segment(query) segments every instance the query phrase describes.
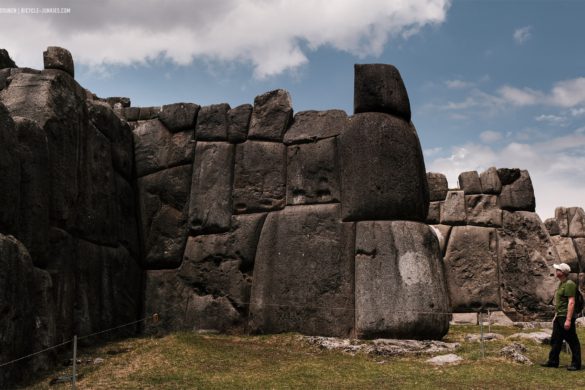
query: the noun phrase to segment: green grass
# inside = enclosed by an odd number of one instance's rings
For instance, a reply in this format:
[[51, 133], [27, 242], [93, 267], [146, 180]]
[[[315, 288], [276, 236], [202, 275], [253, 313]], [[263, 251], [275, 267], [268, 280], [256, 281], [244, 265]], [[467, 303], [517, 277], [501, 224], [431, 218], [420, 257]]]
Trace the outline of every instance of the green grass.
[[[585, 371], [572, 373], [562, 369], [546, 369], [536, 365], [528, 366], [510, 362], [499, 356], [499, 350], [513, 341], [507, 340], [485, 342], [485, 357], [480, 354], [480, 343], [463, 342], [466, 333], [479, 333], [479, 327], [465, 326], [452, 326], [444, 341], [461, 343], [461, 347], [455, 352], [465, 360], [457, 365], [434, 367], [425, 362], [431, 355], [403, 357], [372, 356], [363, 353], [354, 355], [335, 351], [326, 351], [310, 345], [294, 334], [262, 336], [206, 335], [182, 332], [159, 338], [135, 338], [81, 351], [81, 360], [103, 358], [104, 362], [98, 365], [84, 364], [78, 367], [82, 376], [78, 383], [79, 389], [284, 389], [293, 388], [332, 389], [393, 388], [426, 389], [585, 389]], [[546, 360], [549, 347], [524, 340], [520, 340], [528, 349], [527, 356], [536, 363]], [[71, 372], [67, 371], [55, 372], [40, 379], [28, 388], [36, 389], [67, 389], [70, 385], [49, 386], [50, 379]], [[520, 331], [516, 328], [492, 327], [492, 331], [506, 336]], [[569, 364], [570, 355], [562, 353], [561, 365]], [[585, 341], [585, 328], [579, 330], [580, 339]]]

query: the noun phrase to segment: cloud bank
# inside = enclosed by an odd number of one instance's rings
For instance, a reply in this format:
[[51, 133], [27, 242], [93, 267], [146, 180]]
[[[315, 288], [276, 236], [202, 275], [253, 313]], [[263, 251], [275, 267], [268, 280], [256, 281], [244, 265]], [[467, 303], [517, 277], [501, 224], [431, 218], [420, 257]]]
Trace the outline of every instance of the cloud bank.
[[[451, 0], [338, 0], [334, 2], [327, 0], [193, 0], [156, 1], [152, 0], [107, 0], [101, 1], [79, 0], [61, 0], [55, 7], [71, 7], [71, 13], [62, 15], [0, 15], [0, 35], [4, 38], [2, 43], [19, 65], [39, 67], [43, 51], [47, 46], [56, 45], [68, 48], [73, 54], [76, 61], [96, 67], [109, 64], [129, 65], [164, 58], [184, 66], [194, 59], [251, 64], [256, 77], [261, 78], [299, 67], [308, 62], [307, 53], [322, 47], [331, 47], [357, 56], [380, 55], [385, 45], [392, 39], [407, 38], [426, 26], [444, 23]], [[46, 2], [35, 0], [27, 2], [26, 7], [47, 7]], [[5, 0], [1, 7], [18, 7], [24, 5], [17, 1]]]

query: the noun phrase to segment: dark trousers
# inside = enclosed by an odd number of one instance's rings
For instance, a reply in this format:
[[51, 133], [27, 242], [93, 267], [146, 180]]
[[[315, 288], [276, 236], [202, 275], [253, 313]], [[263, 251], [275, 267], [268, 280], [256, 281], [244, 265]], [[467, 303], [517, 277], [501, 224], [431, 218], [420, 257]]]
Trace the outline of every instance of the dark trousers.
[[553, 330], [551, 338], [551, 349], [548, 361], [550, 364], [559, 366], [559, 356], [561, 351], [563, 340], [567, 342], [571, 350], [572, 356], [572, 366], [579, 368], [581, 368], [581, 356], [580, 343], [576, 331], [575, 320], [573, 317], [569, 330], [564, 330], [564, 324], [566, 320], [566, 317], [556, 317], [553, 322]]

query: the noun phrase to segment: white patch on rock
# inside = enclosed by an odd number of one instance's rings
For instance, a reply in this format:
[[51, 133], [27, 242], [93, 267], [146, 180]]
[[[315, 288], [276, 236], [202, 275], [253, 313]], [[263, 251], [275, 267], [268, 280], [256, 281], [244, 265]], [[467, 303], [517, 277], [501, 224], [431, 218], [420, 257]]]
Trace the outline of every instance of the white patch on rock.
[[455, 354], [446, 354], [448, 355], [443, 355], [437, 356], [427, 360], [425, 361], [428, 363], [435, 365], [455, 364], [458, 363], [463, 360], [462, 358]]
[[428, 282], [431, 278], [429, 266], [427, 261], [418, 253], [410, 251], [399, 257], [399, 270], [402, 281], [408, 286], [415, 284]]

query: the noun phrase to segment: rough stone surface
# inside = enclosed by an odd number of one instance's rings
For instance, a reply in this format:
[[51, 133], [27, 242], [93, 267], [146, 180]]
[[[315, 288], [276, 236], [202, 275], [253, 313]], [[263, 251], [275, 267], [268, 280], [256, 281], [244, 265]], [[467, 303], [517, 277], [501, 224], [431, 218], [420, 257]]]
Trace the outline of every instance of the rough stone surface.
[[434, 202], [430, 202], [429, 206], [429, 210], [427, 215], [426, 222], [428, 224], [439, 224], [440, 222], [441, 211], [442, 205], [445, 202], [441, 201], [436, 201]]
[[448, 225], [444, 225], [438, 224], [436, 225], [429, 225], [432, 229], [438, 240], [442, 255], [443, 254], [444, 255], [446, 250], [447, 244], [450, 234], [452, 227]]
[[138, 120], [142, 121], [146, 121], [159, 118], [158, 117], [161, 107], [158, 107], [154, 106], [155, 107], [140, 107], [139, 110], [138, 116]]
[[259, 214], [239, 215], [233, 217], [232, 230], [226, 233], [189, 237], [185, 251], [183, 262], [180, 268], [178, 276], [189, 286], [194, 286], [199, 294], [209, 294], [215, 297], [227, 297], [243, 315], [247, 313], [252, 283], [252, 274], [257, 245], [266, 215], [266, 213]]
[[139, 177], [172, 167], [193, 162], [194, 155], [193, 130], [188, 130], [172, 134], [157, 118], [140, 123], [133, 131], [134, 135], [136, 174]]
[[230, 108], [229, 104], [223, 103], [221, 104], [216, 104], [202, 107], [198, 114], [195, 134], [198, 141], [227, 141], [228, 133], [228, 112]]
[[560, 228], [558, 223], [556, 219], [554, 218], [549, 218], [544, 221], [545, 227], [546, 227], [548, 231], [550, 236], [555, 236], [560, 234]]
[[188, 228], [187, 219], [192, 169], [192, 165], [185, 165], [158, 172], [138, 179], [139, 199], [142, 228], [141, 228], [144, 258], [144, 265], [145, 269], [175, 268], [180, 265], [187, 238]]
[[138, 209], [136, 193], [132, 185], [125, 178], [118, 174], [114, 174], [116, 200], [115, 207], [116, 230], [118, 233], [118, 242], [126, 248], [127, 248], [133, 258], [140, 259], [140, 243], [138, 223]]
[[84, 90], [69, 76], [60, 71], [52, 70], [46, 70], [41, 73], [31, 73], [21, 72], [11, 76], [12, 81], [9, 86], [0, 92], [0, 100], [6, 105], [12, 116], [18, 116], [34, 120], [45, 132], [47, 137], [49, 153], [49, 165], [47, 173], [51, 182], [51, 216], [51, 223], [55, 226], [70, 228], [74, 225], [76, 213], [79, 209], [77, 202], [79, 195], [83, 151], [88, 124], [88, 117]]
[[356, 233], [355, 258], [356, 333], [358, 337], [369, 338], [386, 337], [423, 339], [440, 339], [447, 333], [449, 325], [449, 316], [444, 314], [450, 311], [447, 289], [439, 245], [429, 226], [421, 223], [402, 221], [389, 222], [385, 221], [357, 222]]
[[283, 144], [257, 141], [249, 141], [236, 145], [233, 196], [233, 205], [235, 213], [245, 213], [277, 210], [284, 207], [286, 200], [286, 148]]
[[249, 104], [244, 104], [227, 111], [228, 121], [228, 134], [227, 132], [228, 141], [232, 143], [240, 143], [245, 142], [247, 138], [250, 120], [253, 108], [253, 106]]
[[411, 116], [410, 104], [407, 91], [399, 71], [393, 65], [381, 64], [356, 64], [354, 68], [355, 77], [354, 80], [354, 113], [375, 112], [387, 113], [401, 118], [407, 122], [410, 122]]
[[189, 205], [189, 227], [195, 234], [224, 232], [229, 230], [232, 213], [232, 188], [234, 165], [234, 146], [226, 142], [203, 142], [197, 141], [191, 186], [191, 193]]
[[570, 237], [577, 238], [585, 238], [585, 211], [579, 207], [570, 208], [570, 210], [572, 217], [569, 223], [568, 233]]
[[441, 224], [454, 225], [462, 225], [466, 223], [467, 219], [466, 211], [465, 198], [464, 191], [453, 190], [448, 192], [445, 201], [441, 210], [441, 218], [440, 220]]
[[11, 68], [17, 68], [16, 64], [14, 62], [10, 57], [9, 53], [4, 49], [0, 49], [0, 69]]
[[496, 229], [471, 226], [454, 226], [451, 232], [445, 256], [445, 274], [447, 281], [451, 306], [454, 311], [475, 311], [500, 308], [499, 283], [497, 249], [497, 238]]
[[[156, 334], [170, 331], [202, 329], [224, 331], [231, 329], [238, 325], [241, 320], [240, 315], [226, 297], [214, 297], [210, 295], [199, 295], [195, 289], [183, 283], [179, 277], [176, 270], [162, 270], [158, 271], [147, 271], [145, 281], [145, 311], [147, 315], [158, 314], [159, 321], [147, 323], [145, 331], [148, 334]], [[173, 302], [173, 306], [169, 306], [169, 302]]]
[[2, 150], [0, 153], [0, 189], [0, 233], [12, 234], [16, 233], [17, 229], [19, 205], [20, 198], [19, 189], [21, 179], [20, 174], [20, 157], [18, 151], [18, 136], [13, 119], [4, 105], [0, 101], [0, 143]]
[[520, 169], [516, 168], [499, 168], [501, 169], [497, 169], [498, 176], [502, 185], [507, 185], [511, 184], [521, 177], [521, 173]]
[[395, 117], [381, 113], [366, 113], [355, 115], [338, 139], [341, 167], [342, 207], [343, 219], [347, 221], [366, 220], [404, 220], [425, 221], [428, 210], [429, 198], [425, 167], [419, 140], [413, 125]]
[[585, 238], [573, 238], [573, 243], [579, 259], [579, 261], [580, 267], [579, 265], [580, 272], [585, 273]]
[[250, 126], [248, 135], [249, 139], [275, 141], [282, 142], [284, 133], [292, 120], [293, 114], [292, 104], [290, 95], [287, 90], [279, 89], [257, 96], [254, 101], [254, 106], [250, 122]]
[[305, 111], [296, 113], [291, 126], [286, 132], [284, 136], [284, 144], [291, 144], [307, 142], [314, 142], [321, 139], [333, 137], [341, 134], [344, 128], [348, 123], [348, 117], [344, 110], [328, 110], [326, 111]]
[[579, 261], [575, 247], [571, 238], [567, 237], [558, 236], [554, 236], [550, 238], [555, 247], [559, 257], [559, 262], [568, 264], [571, 268], [571, 272], [579, 272]]
[[72, 77], [74, 77], [74, 64], [73, 59], [70, 52], [63, 48], [58, 47], [50, 46], [43, 53], [44, 69], [56, 69], [61, 70], [67, 73]]
[[555, 210], [555, 218], [558, 224], [559, 228], [559, 233], [560, 235], [565, 237], [569, 235], [569, 224], [568, 209], [564, 207], [557, 207]]
[[450, 324], [455, 325], [477, 325], [479, 324], [478, 319], [478, 314], [476, 313], [454, 313], [453, 312], [452, 317]]
[[337, 152], [337, 143], [335, 138], [330, 138], [313, 143], [287, 146], [287, 204], [291, 205], [339, 202], [341, 198], [340, 193], [339, 170]]
[[466, 172], [462, 172], [458, 177], [459, 187], [464, 191], [465, 195], [480, 194], [482, 193], [482, 189], [479, 176], [477, 171], [468, 171]]
[[494, 167], [490, 167], [485, 171], [480, 174], [480, 181], [481, 185], [482, 193], [486, 194], [490, 194], [499, 195], [502, 189], [502, 184], [499, 177], [497, 169]]
[[429, 197], [430, 201], [444, 201], [446, 198], [448, 190], [448, 184], [446, 176], [444, 174], [440, 173], [427, 172], [427, 178], [429, 190]]
[[498, 200], [496, 195], [466, 195], [465, 198], [466, 212], [467, 224], [470, 225], [492, 227], [502, 227], [502, 211], [498, 206]]
[[[36, 122], [25, 118], [15, 117], [15, 123], [19, 146], [21, 162], [20, 169], [20, 188], [6, 187], [7, 191], [0, 192], [7, 195], [11, 193], [19, 195], [19, 203], [6, 203], [0, 201], [6, 208], [13, 208], [18, 205], [18, 223], [17, 236], [28, 250], [35, 266], [44, 267], [47, 261], [49, 222], [50, 180], [47, 174], [49, 163], [47, 138], [44, 131], [40, 128]], [[0, 184], [5, 179], [13, 176], [10, 171], [6, 171], [1, 168]], [[1, 158], [11, 155], [9, 145]], [[0, 142], [3, 146], [7, 144]], [[4, 196], [0, 195], [0, 200]]]
[[530, 340], [535, 342], [539, 344], [550, 344], [551, 332], [539, 331], [538, 332], [522, 333], [516, 333], [509, 336], [508, 335], [508, 339], [519, 339]]
[[[51, 302], [51, 279], [48, 272], [34, 267], [31, 259], [25, 247], [17, 239], [12, 236], [0, 234], [0, 314], [0, 362], [4, 363], [52, 346], [54, 342], [55, 324]], [[48, 353], [34, 356], [24, 361], [0, 369], [0, 388], [11, 388], [14, 383], [30, 375], [30, 370], [46, 370], [53, 353]]]
[[448, 355], [443, 355], [437, 356], [427, 360], [426, 362], [436, 366], [440, 366], [450, 364], [456, 364], [462, 361], [463, 359], [459, 356], [455, 354], [446, 354]]
[[297, 331], [304, 334], [343, 337], [349, 336], [354, 326], [354, 257], [353, 239], [355, 232], [354, 224], [342, 223], [340, 217], [340, 205], [309, 205], [288, 207], [281, 211], [269, 214], [263, 227], [258, 246], [254, 269], [254, 281], [252, 285], [249, 326], [252, 331], [258, 333], [267, 333]]
[[522, 344], [514, 343], [511, 345], [506, 346], [501, 349], [500, 354], [509, 360], [513, 362], [522, 364], [527, 365], [533, 365], [532, 361], [523, 354], [528, 350]]
[[533, 186], [529, 174], [525, 169], [520, 172], [520, 177], [510, 184], [503, 185], [499, 199], [501, 209], [512, 211], [535, 211], [535, 200]]
[[551, 315], [553, 308], [549, 305], [557, 285], [558, 284], [553, 272], [552, 264], [559, 262], [557, 253], [545, 227], [536, 213], [529, 212], [503, 212], [503, 228], [498, 230], [498, 256], [500, 264], [500, 276], [502, 309], [512, 320], [517, 321]]
[[198, 113], [200, 109], [199, 105], [192, 103], [174, 103], [176, 104], [163, 105], [158, 115], [159, 120], [164, 124], [166, 128], [172, 132], [177, 132], [192, 129], [194, 129]]
[[500, 311], [490, 311], [488, 318], [487, 316], [488, 323], [495, 325], [508, 326], [512, 326], [515, 324], [514, 323], [504, 312]]
[[111, 149], [112, 160], [114, 168], [128, 180], [132, 179], [134, 159], [134, 150], [132, 130], [126, 122], [119, 119], [111, 108], [106, 104], [98, 102], [87, 101], [89, 118], [93, 125], [103, 134], [108, 138], [111, 143]]

